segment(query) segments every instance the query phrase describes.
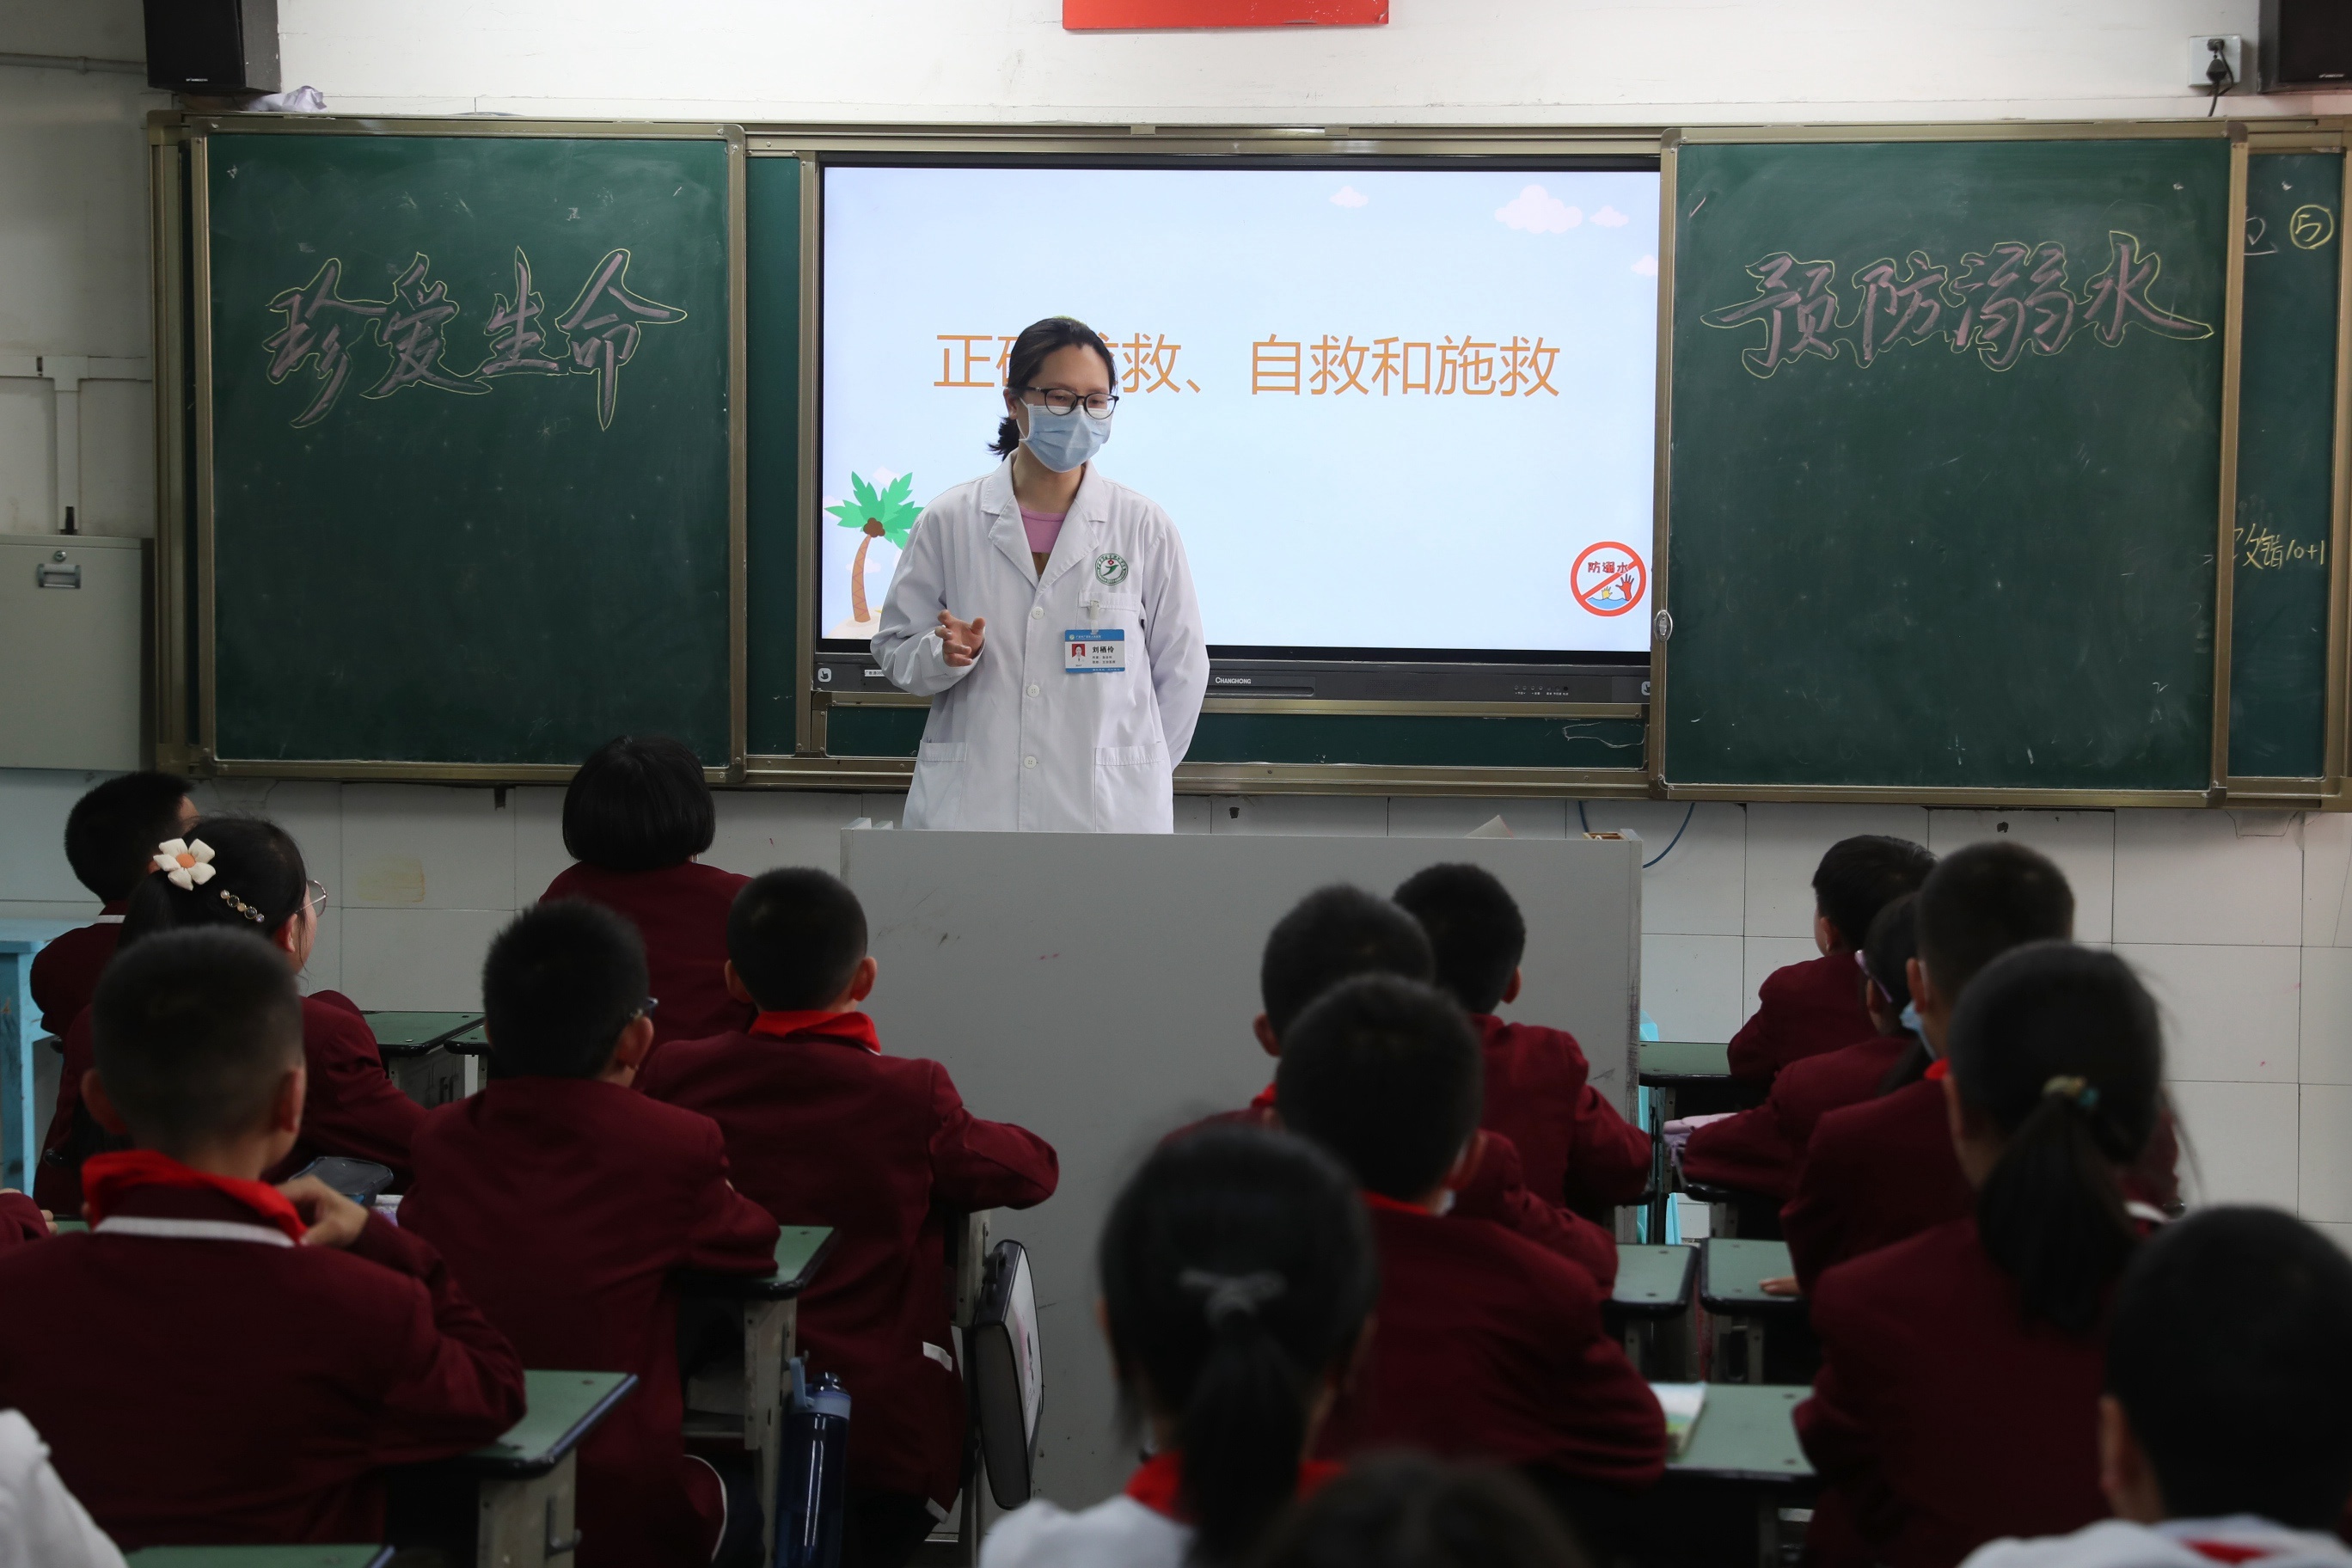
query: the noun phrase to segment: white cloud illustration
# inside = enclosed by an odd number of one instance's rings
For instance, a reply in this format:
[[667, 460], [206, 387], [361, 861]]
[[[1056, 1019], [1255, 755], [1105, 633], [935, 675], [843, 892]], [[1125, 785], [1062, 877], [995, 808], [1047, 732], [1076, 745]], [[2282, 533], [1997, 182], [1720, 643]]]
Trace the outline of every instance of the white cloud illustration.
[[1591, 215], [1591, 221], [1597, 226], [1612, 228], [1623, 226], [1630, 221], [1627, 216], [1611, 206], [1606, 205]]
[[1645, 255], [1632, 263], [1631, 270], [1639, 276], [1654, 277], [1658, 272], [1658, 258], [1654, 255]]
[[1541, 184], [1528, 184], [1507, 205], [1496, 210], [1496, 217], [1508, 227], [1530, 233], [1559, 233], [1574, 227], [1583, 222], [1581, 211], [1549, 195]]
[[1350, 185], [1344, 185], [1328, 199], [1332, 205], [1349, 208], [1360, 208], [1368, 205], [1370, 198]]

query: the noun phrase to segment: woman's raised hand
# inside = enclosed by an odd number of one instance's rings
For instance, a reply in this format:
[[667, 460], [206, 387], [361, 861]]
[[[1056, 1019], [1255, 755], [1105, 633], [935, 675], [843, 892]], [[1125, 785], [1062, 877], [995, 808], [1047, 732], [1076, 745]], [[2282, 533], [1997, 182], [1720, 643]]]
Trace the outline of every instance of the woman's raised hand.
[[955, 618], [950, 611], [942, 610], [939, 615], [946, 664], [953, 668], [971, 665], [982, 652], [984, 641], [985, 616], [967, 622]]

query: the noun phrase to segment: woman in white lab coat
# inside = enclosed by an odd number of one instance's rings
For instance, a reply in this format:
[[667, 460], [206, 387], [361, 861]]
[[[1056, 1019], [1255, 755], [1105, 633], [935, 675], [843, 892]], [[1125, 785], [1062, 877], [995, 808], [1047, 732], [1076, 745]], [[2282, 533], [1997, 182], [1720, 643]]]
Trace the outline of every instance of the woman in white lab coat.
[[946, 491], [926, 507], [897, 566], [871, 647], [894, 685], [933, 699], [903, 820], [908, 828], [1141, 833], [1172, 831], [1172, 767], [1187, 752], [1208, 680], [1205, 640], [1181, 539], [1155, 502], [1100, 475], [1090, 459], [1110, 436], [1118, 380], [1111, 351], [1085, 323], [1058, 316], [1032, 324], [1009, 352], [1004, 416], [993, 449], [1007, 459], [991, 473]]

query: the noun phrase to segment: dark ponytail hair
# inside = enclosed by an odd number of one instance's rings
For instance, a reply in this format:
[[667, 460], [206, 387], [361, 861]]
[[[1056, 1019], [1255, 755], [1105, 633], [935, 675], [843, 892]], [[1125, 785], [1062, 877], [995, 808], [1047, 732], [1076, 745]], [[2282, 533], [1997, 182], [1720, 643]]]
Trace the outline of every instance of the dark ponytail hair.
[[1108, 1215], [1099, 1248], [1101, 1284], [1111, 1348], [1131, 1418], [1150, 1412], [1172, 1420], [1182, 1467], [1180, 1502], [1196, 1530], [1194, 1557], [1217, 1563], [1238, 1561], [1294, 1497], [1316, 1385], [1348, 1363], [1377, 1297], [1377, 1271], [1368, 1220], [1350, 1180], [1328, 1155], [1289, 1134], [1245, 1126], [1214, 1126], [1161, 1146], [1127, 1184]]
[[212, 878], [184, 890], [163, 872], [152, 868], [129, 899], [119, 945], [126, 948], [146, 935], [159, 931], [222, 924], [272, 938], [301, 908], [308, 898], [306, 865], [296, 843], [280, 826], [257, 818], [217, 816], [203, 818], [187, 829], [184, 839], [210, 847]]
[[[1005, 389], [1014, 392], [1032, 384], [1046, 358], [1062, 348], [1076, 346], [1090, 348], [1102, 356], [1115, 392], [1119, 378], [1116, 359], [1109, 346], [1092, 328], [1073, 317], [1051, 316], [1032, 323], [1016, 337], [1009, 352]], [[1022, 438], [1018, 421], [1008, 414], [1000, 423], [996, 439], [988, 449], [1001, 457], [1011, 458]]]
[[2162, 1108], [2162, 1051], [2157, 1006], [2125, 962], [2113, 953], [2043, 941], [2011, 950], [1975, 975], [1953, 1016], [1948, 1044], [1952, 1080], [1963, 1104], [1998, 1129], [2007, 1144], [1978, 1195], [1978, 1226], [1986, 1252], [2016, 1281], [2025, 1314], [2076, 1334], [2091, 1331], [2101, 1316], [2109, 1289], [2129, 1262], [2139, 1235], [2117, 1177], [2146, 1148]]

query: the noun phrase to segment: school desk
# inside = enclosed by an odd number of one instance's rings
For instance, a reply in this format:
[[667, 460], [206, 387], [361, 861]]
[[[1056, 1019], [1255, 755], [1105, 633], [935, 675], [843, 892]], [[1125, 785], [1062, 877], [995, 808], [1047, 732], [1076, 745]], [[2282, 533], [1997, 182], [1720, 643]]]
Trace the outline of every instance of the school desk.
[[1726, 1043], [1644, 1041], [1639, 1044], [1638, 1083], [1647, 1090], [1651, 1114], [1647, 1128], [1654, 1136], [1652, 1180], [1648, 1199], [1647, 1236], [1654, 1242], [1665, 1238], [1667, 1208], [1672, 1200], [1672, 1158], [1661, 1131], [1667, 1122], [1684, 1116], [1738, 1110], [1760, 1101], [1760, 1092], [1730, 1076]]
[[576, 1548], [576, 1449], [591, 1430], [636, 1386], [634, 1373], [526, 1370], [526, 1415], [495, 1442], [462, 1457], [457, 1466], [475, 1482], [476, 1563], [479, 1568], [541, 1568], [561, 1559], [568, 1563]]
[[34, 1044], [43, 1035], [28, 985], [33, 958], [48, 942], [83, 922], [58, 920], [0, 919], [0, 1187], [30, 1192], [33, 1183], [26, 1163], [27, 1152], [39, 1148]]
[[463, 1098], [469, 1092], [469, 1064], [464, 1056], [449, 1049], [451, 1040], [478, 1027], [483, 1021], [479, 1012], [387, 1011], [364, 1013], [390, 1077], [406, 1096], [429, 1109]]
[[[833, 1245], [835, 1232], [828, 1226], [782, 1226], [775, 1246], [775, 1273], [766, 1276], [687, 1273], [680, 1278], [681, 1292], [690, 1300], [680, 1319], [682, 1340], [698, 1340], [698, 1325], [722, 1314], [735, 1330], [727, 1351], [687, 1370], [683, 1431], [688, 1438], [738, 1439], [758, 1463], [761, 1498], [775, 1499], [782, 1436], [782, 1409], [788, 1363], [795, 1352], [796, 1303]], [[767, 1520], [763, 1533], [768, 1558], [774, 1557], [773, 1519]]]
[[392, 1561], [394, 1549], [386, 1545], [303, 1545], [225, 1546], [157, 1546], [126, 1554], [126, 1563], [135, 1568], [382, 1568]]
[[1622, 1244], [1618, 1247], [1618, 1273], [1612, 1297], [1603, 1306], [1604, 1322], [1621, 1338], [1637, 1370], [1653, 1378], [1682, 1375], [1695, 1360], [1691, 1306], [1697, 1255], [1696, 1247]]
[[[1793, 1427], [1792, 1410], [1811, 1391], [1805, 1388], [1710, 1384], [1688, 1446], [1681, 1456], [1668, 1458], [1666, 1481], [1644, 1503], [1654, 1519], [1677, 1534], [1705, 1535], [1715, 1526], [1751, 1534], [1758, 1568], [1780, 1568], [1781, 1509], [1809, 1502], [1813, 1471], [1803, 1454]], [[1720, 1552], [1674, 1552], [1678, 1560], [1730, 1561]]]
[[1763, 1381], [1765, 1334], [1768, 1324], [1794, 1325], [1804, 1321], [1805, 1308], [1802, 1298], [1767, 1295], [1760, 1287], [1765, 1279], [1792, 1276], [1794, 1268], [1784, 1241], [1709, 1237], [1701, 1244], [1698, 1296], [1710, 1319], [1712, 1342], [1710, 1378], [1725, 1377], [1728, 1344], [1736, 1336], [1744, 1342], [1743, 1382], [1755, 1384]]

